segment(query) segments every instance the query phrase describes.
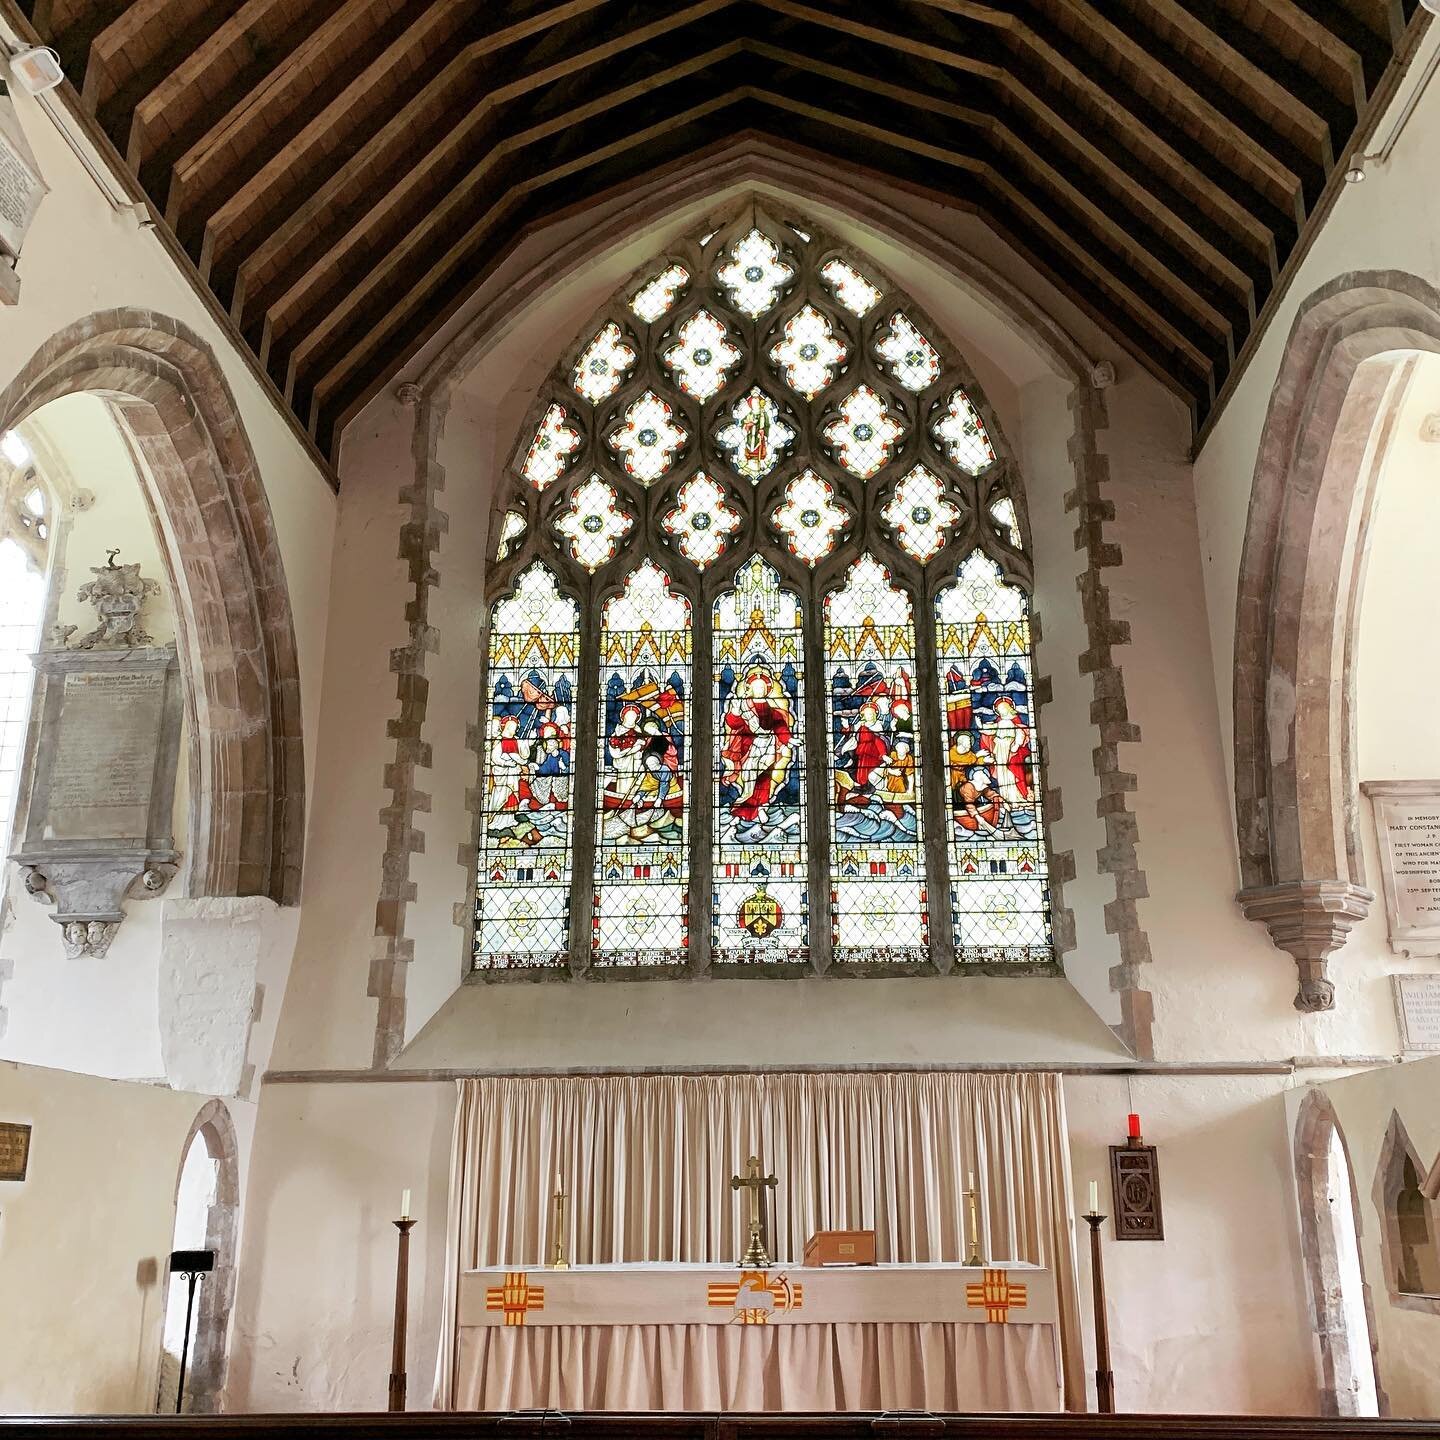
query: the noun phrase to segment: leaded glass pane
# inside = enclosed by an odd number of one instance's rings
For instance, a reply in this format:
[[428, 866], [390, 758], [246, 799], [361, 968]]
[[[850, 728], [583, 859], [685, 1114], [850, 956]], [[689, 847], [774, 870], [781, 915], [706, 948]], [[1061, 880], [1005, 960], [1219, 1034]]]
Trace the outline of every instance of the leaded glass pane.
[[821, 272], [821, 276], [829, 286], [836, 299], [857, 318], [862, 318], [879, 300], [882, 292], [846, 262], [836, 258], [826, 263]]
[[980, 417], [963, 389], [957, 389], [949, 398], [946, 414], [934, 425], [934, 434], [953, 463], [974, 476], [995, 461], [995, 452]]
[[598, 966], [682, 965], [687, 957], [688, 936], [686, 815], [689, 780], [690, 611], [687, 600], [670, 592], [668, 576], [647, 559], [632, 571], [623, 591], [604, 606], [600, 644], [599, 785], [592, 960]]
[[803, 962], [808, 953], [808, 892], [805, 863], [803, 712], [803, 638], [799, 600], [780, 586], [778, 574], [757, 556], [740, 568], [733, 587], [716, 598], [713, 623], [716, 781], [712, 944], [716, 963]]
[[653, 323], [672, 308], [679, 293], [689, 281], [689, 275], [683, 266], [676, 264], [668, 267], [644, 285], [631, 300], [630, 307], [633, 313], [646, 324]]
[[888, 333], [876, 346], [877, 353], [887, 362], [896, 380], [907, 389], [917, 393], [925, 389], [937, 379], [941, 370], [939, 356], [928, 340], [903, 313], [897, 312], [891, 319]]
[[584, 350], [578, 360], [572, 378], [573, 387], [587, 400], [595, 405], [616, 391], [637, 359], [636, 351], [625, 341], [617, 323], [608, 322]]
[[779, 416], [778, 407], [772, 398], [755, 386], [731, 408], [731, 422], [715, 433], [715, 442], [737, 472], [747, 477], [754, 483], [774, 469], [795, 437], [794, 432]]
[[844, 364], [848, 354], [846, 346], [836, 338], [829, 321], [822, 312], [807, 304], [785, 323], [783, 339], [771, 348], [769, 359], [781, 369], [788, 384], [809, 401], [832, 383], [836, 367]]
[[592, 573], [615, 556], [619, 541], [632, 529], [633, 519], [619, 504], [615, 489], [594, 475], [576, 489], [567, 508], [554, 522], [556, 531], [569, 542], [570, 552], [574, 560]]
[[742, 359], [741, 352], [727, 338], [726, 325], [708, 311], [700, 310], [688, 318], [676, 333], [677, 343], [664, 353], [663, 359], [681, 389], [703, 403], [721, 389], [729, 372]]
[[880, 395], [868, 385], [860, 385], [841, 402], [839, 416], [826, 425], [823, 433], [840, 464], [860, 478], [869, 478], [890, 460], [894, 442], [903, 434], [903, 427], [891, 413]]
[[538, 426], [522, 467], [523, 476], [538, 490], [542, 491], [562, 475], [569, 465], [569, 458], [581, 443], [581, 435], [565, 423], [567, 415], [563, 407], [551, 403]]
[[783, 535], [791, 552], [812, 568], [832, 551], [847, 522], [848, 512], [835, 501], [833, 486], [808, 469], [787, 483], [783, 503], [772, 512], [772, 522]]
[[840, 962], [923, 961], [928, 957], [928, 907], [923, 865], [918, 738], [914, 717], [915, 647], [911, 602], [874, 557], [866, 553], [851, 567], [844, 587], [826, 597], [824, 636], [831, 792], [831, 873], [834, 958]]
[[777, 244], [757, 228], [753, 229], [732, 248], [730, 261], [717, 272], [717, 278], [727, 290], [734, 309], [755, 319], [775, 305], [783, 288], [794, 276], [794, 269], [782, 260]]
[[571, 763], [573, 700], [577, 679], [579, 606], [557, 589], [554, 575], [537, 563], [522, 572], [513, 594], [495, 604], [491, 618], [485, 734], [488, 738], [477, 885], [474, 967], [481, 970], [560, 967], [568, 962], [571, 823]]
[[999, 565], [976, 549], [959, 569], [957, 582], [939, 597], [937, 640], [947, 752], [947, 787], [950, 812], [951, 907], [958, 961], [964, 963], [1016, 963], [1051, 959], [1050, 907], [1034, 729], [1033, 668], [1028, 598], [1021, 589], [1004, 581]]
[[922, 465], [917, 465], [898, 481], [889, 500], [881, 512], [883, 518], [892, 528], [900, 545], [923, 564], [937, 554], [944, 544], [948, 530], [960, 516], [960, 510], [946, 498], [940, 479]]
[[495, 556], [497, 561], [505, 559], [510, 553], [515, 544], [523, 535], [526, 529], [526, 520], [521, 512], [514, 510], [507, 510], [503, 516], [502, 529]]
[[662, 526], [675, 540], [683, 556], [702, 570], [723, 554], [729, 536], [742, 525], [742, 517], [730, 506], [725, 488], [701, 471], [681, 485], [676, 496], [676, 505], [663, 516]]
[[1017, 513], [1013, 499], [1007, 495], [1002, 495], [991, 502], [989, 509], [990, 516], [999, 529], [1002, 535], [1012, 547], [1018, 550], [1023, 549], [1022, 540]]
[[675, 422], [671, 406], [652, 391], [648, 389], [625, 410], [622, 427], [610, 435], [608, 443], [622, 458], [627, 473], [647, 487], [671, 469], [675, 453], [687, 440], [687, 432]]

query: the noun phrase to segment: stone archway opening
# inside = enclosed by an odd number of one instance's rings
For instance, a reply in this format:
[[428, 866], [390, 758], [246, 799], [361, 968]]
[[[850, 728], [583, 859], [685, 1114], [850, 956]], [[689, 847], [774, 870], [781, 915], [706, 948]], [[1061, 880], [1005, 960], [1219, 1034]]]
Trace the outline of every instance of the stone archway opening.
[[1361, 1260], [1358, 1194], [1343, 1134], [1330, 1102], [1320, 1091], [1312, 1091], [1302, 1104], [1297, 1122], [1295, 1152], [1303, 1254], [1307, 1272], [1307, 1292], [1319, 1369], [1321, 1413], [1328, 1416], [1374, 1417], [1386, 1413], [1387, 1403], [1379, 1384], [1378, 1353], [1370, 1295]]

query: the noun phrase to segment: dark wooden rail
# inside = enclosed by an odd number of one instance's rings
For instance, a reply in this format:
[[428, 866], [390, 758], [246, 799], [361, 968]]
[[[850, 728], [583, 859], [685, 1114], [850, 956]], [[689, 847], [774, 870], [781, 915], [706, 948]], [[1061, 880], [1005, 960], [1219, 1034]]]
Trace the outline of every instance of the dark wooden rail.
[[329, 1440], [587, 1440], [942, 1440], [1212, 1440], [1440, 1440], [1440, 1421], [1346, 1420], [1293, 1417], [1178, 1416], [1139, 1414], [1109, 1416], [1064, 1414], [982, 1415], [906, 1412], [830, 1414], [679, 1414], [533, 1411], [502, 1414], [411, 1413], [287, 1414], [199, 1417], [136, 1416], [0, 1418], [0, 1440], [299, 1440], [304, 1434]]

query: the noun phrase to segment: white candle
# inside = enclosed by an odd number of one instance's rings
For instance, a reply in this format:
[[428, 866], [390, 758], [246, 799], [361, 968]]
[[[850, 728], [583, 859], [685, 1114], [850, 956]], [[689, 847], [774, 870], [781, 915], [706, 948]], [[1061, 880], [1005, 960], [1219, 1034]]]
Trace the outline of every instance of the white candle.
[[563, 1194], [563, 1181], [560, 1171], [557, 1170], [555, 1184], [555, 1194]]
[[412, 1191], [407, 1188], [402, 1191], [401, 1214], [400, 1219], [405, 1220], [410, 1218], [411, 1198]]
[[1099, 1214], [1099, 1190], [1098, 1183], [1092, 1179], [1089, 1183], [1088, 1196], [1088, 1213]]
[[967, 1186], [972, 1193], [975, 1189], [975, 1179], [973, 1171], [969, 1171], [968, 1173]]

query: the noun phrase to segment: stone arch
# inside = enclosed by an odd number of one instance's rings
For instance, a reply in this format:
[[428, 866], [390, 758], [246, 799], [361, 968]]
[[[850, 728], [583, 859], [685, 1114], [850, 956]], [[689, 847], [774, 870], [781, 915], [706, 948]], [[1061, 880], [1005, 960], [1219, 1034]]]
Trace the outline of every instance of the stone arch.
[[1426, 1169], [1397, 1110], [1392, 1112], [1376, 1165], [1373, 1198], [1381, 1219], [1381, 1251], [1386, 1285], [1392, 1305], [1440, 1314], [1440, 1209], [1427, 1192]]
[[182, 1146], [176, 1176], [177, 1196], [186, 1160], [194, 1144], [201, 1143], [217, 1168], [216, 1191], [207, 1215], [205, 1247], [215, 1253], [214, 1269], [201, 1283], [186, 1386], [187, 1410], [204, 1415], [222, 1410], [228, 1360], [228, 1329], [235, 1291], [239, 1209], [239, 1161], [237, 1135], [225, 1102], [213, 1098], [199, 1111]]
[[1388, 1401], [1380, 1382], [1378, 1337], [1370, 1287], [1365, 1278], [1360, 1239], [1363, 1230], [1354, 1170], [1345, 1138], [1330, 1099], [1320, 1089], [1311, 1089], [1302, 1100], [1297, 1117], [1294, 1144], [1303, 1256], [1307, 1274], [1306, 1288], [1321, 1375], [1321, 1413], [1328, 1416], [1354, 1415], [1356, 1358], [1341, 1299], [1341, 1263], [1327, 1186], [1331, 1145], [1337, 1142], [1345, 1160], [1370, 1357], [1379, 1414], [1388, 1415]]
[[107, 400], [148, 471], [147, 496], [156, 520], [176, 605], [178, 643], [191, 725], [191, 893], [204, 896], [267, 896], [284, 905], [298, 902], [304, 829], [304, 768], [297, 655], [288, 592], [268, 500], [230, 389], [210, 345], [178, 321], [148, 311], [114, 310], [92, 315], [51, 336], [0, 395], [0, 428], [10, 428], [51, 400], [83, 390]]
[[1351, 654], [1358, 612], [1366, 534], [1386, 422], [1394, 417], [1394, 371], [1417, 351], [1440, 352], [1440, 290], [1403, 272], [1361, 272], [1339, 276], [1308, 298], [1294, 321], [1259, 444], [1238, 586], [1233, 685], [1236, 817], [1242, 888], [1238, 898], [1247, 917], [1265, 923], [1276, 945], [1296, 958], [1301, 978], [1295, 1006], [1305, 1012], [1332, 1008], [1335, 1000], [1325, 964], [1375, 898], [1365, 885], [1357, 820]]

